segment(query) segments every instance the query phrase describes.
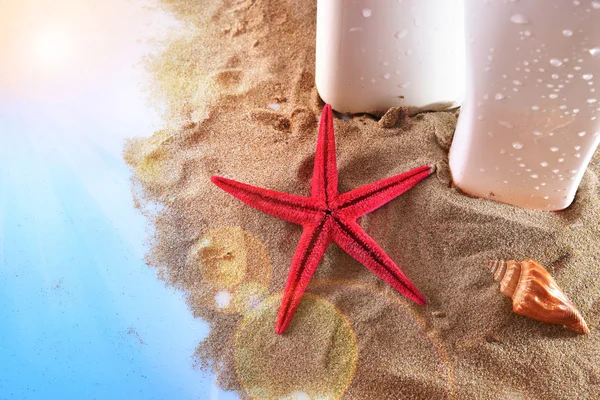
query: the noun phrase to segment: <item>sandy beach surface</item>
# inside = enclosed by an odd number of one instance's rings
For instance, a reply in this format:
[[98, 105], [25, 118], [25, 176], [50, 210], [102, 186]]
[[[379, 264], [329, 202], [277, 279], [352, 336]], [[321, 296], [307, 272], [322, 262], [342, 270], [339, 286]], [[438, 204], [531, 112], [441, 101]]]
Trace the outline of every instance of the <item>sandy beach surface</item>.
[[[584, 177], [574, 203], [564, 211], [552, 213], [527, 210], [465, 195], [451, 186], [448, 153], [458, 111], [422, 113], [410, 116], [402, 109], [392, 109], [382, 117], [362, 115], [335, 119], [340, 193], [424, 164], [436, 165], [436, 173], [400, 197], [359, 221], [428, 299], [424, 308], [413, 304], [333, 244], [327, 251], [286, 334], [275, 335], [275, 323], [281, 295], [302, 228], [259, 212], [217, 188], [208, 179], [215, 174], [265, 188], [308, 196], [321, 106], [314, 82], [316, 2], [281, 0], [163, 0], [164, 6], [186, 24], [185, 32], [174, 33], [164, 47], [147, 61], [154, 78], [149, 84], [153, 100], [161, 106], [168, 124], [149, 139], [131, 139], [123, 153], [132, 171], [134, 202], [148, 218], [150, 228], [148, 262], [162, 280], [184, 293], [192, 313], [210, 324], [210, 333], [194, 354], [197, 366], [214, 372], [221, 388], [236, 391], [242, 398], [287, 399], [599, 399], [600, 395], [600, 250], [599, 155], [594, 158]], [[483, 261], [490, 258], [533, 259], [546, 267], [585, 318], [592, 332], [588, 336], [578, 335], [561, 326], [544, 323], [513, 314], [510, 299], [502, 295]]]

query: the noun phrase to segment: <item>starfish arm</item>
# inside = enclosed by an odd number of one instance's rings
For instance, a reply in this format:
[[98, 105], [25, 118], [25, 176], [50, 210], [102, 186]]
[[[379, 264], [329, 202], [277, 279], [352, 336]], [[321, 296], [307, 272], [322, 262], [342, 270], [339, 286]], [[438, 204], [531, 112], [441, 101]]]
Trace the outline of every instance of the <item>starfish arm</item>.
[[425, 298], [384, 251], [355, 221], [351, 221], [335, 218], [335, 223], [332, 234], [334, 243], [335, 242], [350, 255], [368, 268], [390, 285], [411, 300], [420, 305], [425, 305]]
[[311, 278], [320, 262], [327, 248], [331, 242], [331, 217], [324, 217], [315, 224], [305, 226], [291, 265], [280, 308], [277, 320], [276, 333], [281, 334], [286, 330], [292, 319]]
[[408, 190], [430, 175], [433, 169], [429, 166], [421, 166], [395, 176], [366, 185], [345, 193], [341, 195], [337, 198], [335, 206], [343, 215], [349, 219], [354, 220], [382, 206]]
[[252, 207], [268, 214], [287, 221], [298, 224], [305, 224], [315, 219], [319, 211], [315, 201], [311, 198], [279, 192], [257, 187], [214, 175], [211, 180], [215, 185]]
[[336, 160], [336, 155], [335, 140], [333, 122], [333, 114], [331, 106], [328, 103], [323, 109], [321, 117], [314, 164], [314, 170], [312, 180], [312, 189], [311, 191], [312, 197], [328, 205], [338, 194], [338, 174]]

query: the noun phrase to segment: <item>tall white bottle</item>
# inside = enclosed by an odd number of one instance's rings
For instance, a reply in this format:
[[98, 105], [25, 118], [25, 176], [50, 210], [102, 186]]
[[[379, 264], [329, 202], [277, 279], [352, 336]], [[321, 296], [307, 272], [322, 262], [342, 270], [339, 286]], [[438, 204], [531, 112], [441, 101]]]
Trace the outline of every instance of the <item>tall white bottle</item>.
[[386, 110], [392, 107], [402, 105], [412, 106], [427, 110], [438, 110], [459, 105], [463, 94], [463, 71], [464, 53], [462, 0], [318, 0], [316, 58], [316, 85], [322, 99], [339, 112], [354, 113]]
[[600, 140], [600, 1], [580, 0], [465, 0], [465, 14], [467, 53], [467, 72], [466, 93], [450, 153], [450, 166], [454, 182], [462, 190], [470, 194], [524, 207], [545, 210], [561, 210], [571, 203], [588, 164]]

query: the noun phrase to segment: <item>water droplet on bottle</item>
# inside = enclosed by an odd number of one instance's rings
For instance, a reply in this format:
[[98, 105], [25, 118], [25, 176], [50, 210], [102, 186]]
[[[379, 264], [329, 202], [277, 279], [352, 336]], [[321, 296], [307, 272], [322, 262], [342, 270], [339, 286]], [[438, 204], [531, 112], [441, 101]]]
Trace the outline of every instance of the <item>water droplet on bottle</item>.
[[535, 130], [531, 133], [535, 136], [543, 136], [543, 132]]
[[531, 174], [530, 177], [534, 179], [537, 179], [538, 177], [538, 175], [536, 174]]
[[559, 169], [553, 169], [552, 172], [554, 173], [558, 173], [559, 171]]
[[547, 167], [549, 165], [548, 162], [546, 162], [544, 161], [539, 164], [543, 167]]
[[558, 95], [554, 93], [553, 93], [548, 96], [550, 99], [554, 99], [558, 98]]
[[577, 153], [573, 155], [577, 158], [580, 158], [581, 156], [581, 154], [579, 153]]
[[397, 39], [401, 39], [407, 36], [408, 32], [407, 29], [404, 29], [400, 31], [397, 31], [394, 35], [395, 38]]
[[576, 151], [580, 150], [581, 146], [574, 146], [574, 148]]
[[573, 169], [569, 171], [571, 174], [576, 174], [578, 171], [579, 170]]
[[562, 31], [562, 33], [564, 36], [569, 37], [573, 35], [573, 32], [571, 31], [572, 30], [566, 29]]
[[420, 20], [416, 17], [412, 19], [414, 20], [413, 21], [414, 25], [418, 27], [419, 25], [420, 27]]
[[582, 137], [586, 135], [586, 132], [584, 131], [580, 131], [579, 133], [578, 131], [578, 136]]
[[401, 88], [405, 88], [409, 86], [410, 84], [410, 82], [406, 82], [396, 85]]
[[405, 52], [406, 57], [407, 56], [411, 56], [412, 55], [412, 51], [411, 49], [407, 49]]
[[503, 181], [504, 184], [508, 184], [509, 182], [506, 180]]
[[485, 172], [485, 169], [484, 168], [480, 168], [479, 171], [483, 173]]
[[529, 21], [524, 15], [520, 14], [515, 14], [510, 17], [510, 21], [516, 24], [528, 24], [529, 22]]
[[359, 27], [353, 27], [348, 30], [351, 32], [359, 32], [363, 31], [363, 28]]
[[598, 101], [594, 98], [590, 98], [585, 101], [589, 104], [597, 103], [595, 102]]
[[494, 97], [496, 100], [500, 100], [504, 99], [505, 96], [504, 95], [500, 93], [496, 93]]
[[527, 164], [521, 163], [520, 162], [519, 167], [523, 168], [527, 166], [525, 165]]
[[513, 84], [517, 86], [520, 86], [524, 84], [521, 81], [517, 80], [513, 80]]
[[585, 74], [581, 76], [583, 77], [582, 78], [585, 80], [591, 80], [593, 78], [593, 74]]
[[562, 61], [556, 58], [552, 58], [550, 61], [550, 64], [553, 66], [558, 67], [562, 65], [563, 63]]
[[596, 9], [600, 9], [600, 2], [596, 1], [594, 1], [591, 3], [593, 8]]
[[498, 123], [502, 126], [509, 129], [511, 129], [515, 126], [513, 124], [507, 121], [499, 120]]
[[552, 147], [549, 149], [553, 152], [556, 152], [560, 149], [557, 147]]
[[531, 110], [532, 110], [536, 111], [540, 109], [540, 107], [536, 105], [532, 105], [534, 106], [531, 106]]
[[384, 80], [385, 78], [386, 80], [391, 78], [391, 74], [389, 73], [385, 73], [383, 76]]
[[548, 200], [549, 198], [549, 196], [544, 196], [543, 199]]
[[593, 48], [589, 50], [589, 53], [594, 57], [600, 57], [600, 46]]
[[559, 75], [557, 74], [553, 74], [551, 75], [552, 79], [558, 79], [559, 77]]
[[368, 8], [364, 8], [363, 7], [362, 12], [363, 17], [367, 18], [371, 16], [372, 14], [372, 10]]
[[517, 150], [519, 150], [523, 148], [525, 146], [522, 143], [518, 142], [513, 142], [512, 145], [513, 148]]
[[564, 162], [565, 161], [564, 158], [559, 158], [558, 161], [560, 163]]

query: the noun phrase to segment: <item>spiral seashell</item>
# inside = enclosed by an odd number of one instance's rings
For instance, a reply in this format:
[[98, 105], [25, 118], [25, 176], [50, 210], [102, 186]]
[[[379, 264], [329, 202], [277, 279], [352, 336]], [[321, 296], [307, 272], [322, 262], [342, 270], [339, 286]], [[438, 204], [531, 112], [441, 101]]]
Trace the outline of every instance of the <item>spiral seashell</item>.
[[518, 314], [545, 322], [564, 325], [576, 332], [582, 334], [589, 334], [589, 329], [583, 318], [574, 305], [564, 294], [550, 274], [546, 269], [534, 261], [530, 260], [519, 262], [512, 260], [507, 261], [501, 260], [488, 260], [486, 263], [494, 275], [494, 279], [500, 282], [500, 292], [513, 299], [513, 311]]

